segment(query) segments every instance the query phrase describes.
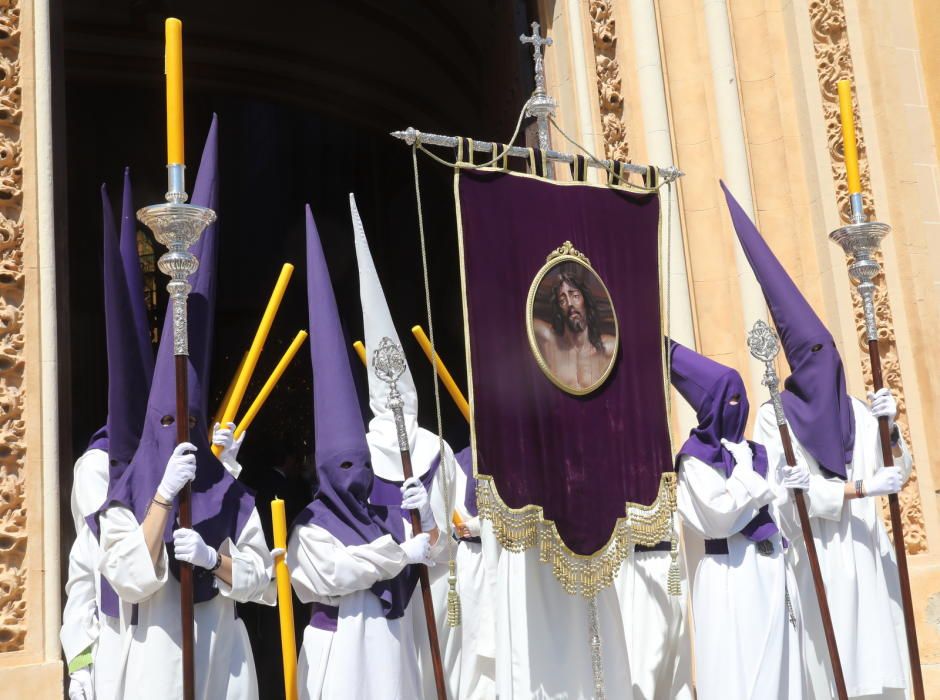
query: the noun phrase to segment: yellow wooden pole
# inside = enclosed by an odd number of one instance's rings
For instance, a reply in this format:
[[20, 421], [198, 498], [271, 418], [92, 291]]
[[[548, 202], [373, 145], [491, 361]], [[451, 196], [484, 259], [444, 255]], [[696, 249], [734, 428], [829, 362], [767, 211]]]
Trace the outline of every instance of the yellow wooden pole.
[[243, 355], [231, 380], [209, 427], [210, 431], [209, 439], [211, 443], [213, 428], [216, 423], [221, 424], [225, 409], [232, 395], [238, 378], [244, 366], [248, 354], [246, 351]]
[[468, 423], [470, 422], [470, 408], [466, 399], [438, 354], [433, 351], [430, 341], [420, 325], [412, 326], [412, 332], [427, 357], [432, 363], [436, 364], [438, 376], [460, 411]]
[[[290, 576], [285, 560], [285, 554], [280, 554], [275, 560], [275, 569], [281, 637], [282, 657], [286, 700], [297, 700], [297, 680], [296, 671], [297, 655], [295, 638]], [[282, 499], [276, 498], [271, 503], [274, 547], [287, 550], [287, 529], [285, 503]]]
[[236, 440], [248, 429], [274, 388], [277, 383], [308, 336], [307, 331], [301, 330], [297, 334], [263, 386], [259, 393], [237, 425], [233, 436]]
[[[224, 412], [220, 423], [226, 424], [234, 420], [243, 399], [280, 304], [282, 300], [294, 268], [290, 263], [285, 263], [282, 269], [257, 331], [250, 347], [246, 361], [238, 377], [232, 394]], [[217, 458], [221, 453], [221, 447], [216, 445], [212, 449]]]
[[352, 344], [363, 365], [367, 367], [368, 365], [365, 346], [362, 341], [357, 340]]

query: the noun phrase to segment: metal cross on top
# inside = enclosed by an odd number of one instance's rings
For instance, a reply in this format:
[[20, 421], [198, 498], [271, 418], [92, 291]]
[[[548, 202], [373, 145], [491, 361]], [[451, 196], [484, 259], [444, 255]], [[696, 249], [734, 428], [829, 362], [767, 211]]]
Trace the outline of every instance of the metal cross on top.
[[526, 116], [535, 116], [537, 120], [539, 148], [543, 151], [549, 151], [549, 132], [548, 117], [554, 114], [557, 105], [552, 97], [547, 94], [545, 83], [545, 76], [542, 50], [542, 46], [550, 46], [554, 43], [550, 37], [542, 38], [540, 34], [540, 26], [538, 22], [531, 22], [532, 36], [520, 35], [519, 39], [521, 43], [533, 45], [533, 58], [535, 66], [535, 80], [536, 88], [528, 104], [526, 111]]

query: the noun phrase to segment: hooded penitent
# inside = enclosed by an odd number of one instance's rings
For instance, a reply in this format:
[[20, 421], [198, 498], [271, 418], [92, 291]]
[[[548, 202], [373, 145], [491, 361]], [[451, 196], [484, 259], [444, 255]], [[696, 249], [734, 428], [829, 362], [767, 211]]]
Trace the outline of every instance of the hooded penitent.
[[[324, 529], [347, 546], [367, 544], [390, 534], [398, 544], [404, 541], [404, 525], [400, 507], [370, 505], [369, 500], [373, 480], [369, 446], [366, 441], [347, 349], [321, 244], [311, 211], [308, 206], [306, 211], [307, 251], [307, 280], [314, 403], [315, 462], [319, 480], [318, 489], [314, 499], [295, 521], [295, 525], [313, 524]], [[394, 578], [377, 582], [370, 589], [381, 601], [385, 616], [392, 619], [402, 616], [417, 582], [417, 571], [409, 565]]]
[[[677, 454], [676, 467], [680, 465], [681, 455], [688, 455], [709, 464], [729, 478], [736, 464], [733, 456], [721, 443], [722, 438], [737, 443], [742, 442], [749, 412], [749, 405], [743, 381], [737, 371], [716, 362], [670, 340], [671, 372], [671, 383], [695, 410], [698, 423]], [[740, 532], [753, 541], [763, 541], [778, 531], [765, 505]], [[768, 462], [765, 446], [749, 441], [753, 456], [753, 470], [762, 477], [766, 478]]]
[[[393, 412], [387, 406], [389, 385], [377, 377], [371, 363], [372, 353], [385, 337], [402, 347], [374, 264], [353, 194], [349, 195], [359, 273], [361, 305], [363, 314], [364, 339], [368, 360], [368, 380], [370, 405], [374, 418], [370, 421], [367, 439], [371, 450], [374, 473], [383, 480], [398, 482], [404, 481], [402, 465]], [[419, 428], [417, 421], [418, 411], [417, 393], [408, 363], [397, 384], [404, 403], [403, 412], [415, 476], [422, 476], [436, 468], [439, 462], [440, 444], [437, 436]]]
[[800, 443], [814, 458], [825, 471], [845, 479], [847, 463], [851, 462], [854, 445], [855, 425], [851, 400], [847, 393], [844, 368], [833, 338], [784, 269], [747, 215], [722, 183], [731, 216], [738, 238], [761, 287], [778, 333], [791, 372], [785, 381], [782, 396], [786, 418]]
[[[218, 549], [226, 538], [236, 541], [254, 506], [253, 496], [230, 475], [212, 453], [208, 438], [207, 405], [215, 294], [218, 227], [214, 224], [206, 229], [192, 249], [199, 261], [199, 268], [191, 277], [192, 290], [188, 298], [189, 354], [187, 363], [190, 422], [190, 440], [196, 447], [197, 470], [192, 485], [192, 507], [193, 527], [209, 546]], [[175, 360], [173, 353], [173, 331], [169, 312], [162, 330], [140, 443], [121, 479], [111, 482], [105, 507], [118, 504], [133, 510], [138, 522], [142, 522], [164, 472], [166, 464], [176, 445]], [[218, 200], [217, 163], [217, 122], [214, 117], [207, 139], [195, 184], [192, 203], [216, 209]], [[204, 602], [218, 593], [210, 575], [196, 575], [195, 580], [195, 602]], [[173, 574], [178, 576], [178, 565], [172, 554], [172, 531], [176, 526], [178, 508], [176, 503], [164, 534]]]

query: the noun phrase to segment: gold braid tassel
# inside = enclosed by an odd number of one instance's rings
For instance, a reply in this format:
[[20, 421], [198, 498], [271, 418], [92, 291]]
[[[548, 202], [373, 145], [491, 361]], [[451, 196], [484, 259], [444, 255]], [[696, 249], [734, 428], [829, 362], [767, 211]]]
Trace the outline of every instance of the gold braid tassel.
[[460, 599], [456, 587], [457, 580], [456, 573], [456, 563], [454, 559], [450, 559], [449, 564], [448, 582], [449, 588], [447, 598], [447, 622], [448, 626], [453, 628], [459, 626], [461, 622], [462, 613]]
[[670, 551], [671, 561], [668, 574], [667, 588], [670, 595], [677, 596], [681, 596], [682, 592], [681, 587], [681, 581], [678, 557], [678, 536], [673, 522], [672, 532], [670, 541], [671, 547]]

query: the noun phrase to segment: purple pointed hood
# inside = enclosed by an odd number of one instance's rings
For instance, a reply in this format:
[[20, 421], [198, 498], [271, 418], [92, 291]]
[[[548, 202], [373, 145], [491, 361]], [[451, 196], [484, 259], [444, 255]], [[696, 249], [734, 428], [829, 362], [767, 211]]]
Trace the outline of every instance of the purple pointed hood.
[[[312, 524], [325, 529], [347, 546], [367, 544], [389, 534], [400, 544], [404, 538], [404, 526], [400, 507], [370, 505], [369, 499], [374, 477], [349, 359], [349, 354], [341, 327], [327, 266], [310, 206], [306, 210], [307, 281], [311, 355], [313, 371], [315, 459], [319, 480], [318, 490], [313, 500], [295, 521], [295, 525]], [[418, 572], [410, 565], [395, 577], [377, 582], [369, 589], [381, 600], [385, 616], [392, 619], [402, 616], [416, 584]]]
[[733, 197], [725, 185], [721, 183], [739, 241], [761, 287], [780, 339], [791, 373], [785, 381], [782, 396], [786, 418], [800, 443], [826, 471], [846, 479], [846, 464], [852, 460], [855, 434], [854, 415], [850, 398], [847, 393], [844, 367], [833, 338], [775, 256], [750, 219]]
[[102, 205], [104, 220], [103, 264], [104, 270], [104, 305], [106, 325], [106, 343], [108, 358], [108, 390], [107, 447], [110, 463], [110, 479], [118, 479], [134, 454], [140, 439], [154, 365], [153, 351], [149, 336], [142, 278], [136, 244], [136, 231], [130, 175], [125, 169], [120, 240], [115, 229], [113, 215], [106, 188], [102, 186]]
[[[232, 477], [212, 453], [208, 437], [207, 406], [215, 296], [218, 225], [214, 224], [206, 229], [192, 250], [199, 260], [199, 268], [191, 277], [192, 290], [188, 299], [189, 342], [188, 379], [190, 421], [190, 441], [196, 446], [197, 471], [192, 486], [193, 527], [211, 547], [219, 548], [226, 538], [236, 541], [254, 506], [254, 498], [246, 488]], [[119, 481], [110, 484], [106, 506], [121, 505], [130, 508], [142, 523], [176, 443], [175, 364], [171, 321], [168, 309], [157, 354], [141, 440], [128, 468]], [[217, 149], [217, 121], [214, 117], [206, 142], [195, 185], [192, 204], [218, 209]], [[210, 576], [196, 576], [195, 602], [203, 602], [217, 594]], [[177, 507], [174, 503], [174, 510], [164, 534], [168, 552], [172, 553], [172, 530], [176, 527]], [[176, 560], [170, 556], [171, 571], [178, 574]]]
[[[744, 382], [738, 372], [670, 340], [670, 381], [696, 412], [698, 423], [675, 457], [677, 470], [682, 455], [692, 456], [719, 470], [729, 478], [736, 464], [733, 456], [721, 443], [721, 438], [736, 443], [743, 441], [749, 410]], [[742, 530], [742, 534], [755, 541], [765, 540], [778, 531], [765, 505]], [[762, 445], [748, 441], [752, 451], [754, 471], [765, 479], [767, 474], [768, 462], [766, 450]]]

